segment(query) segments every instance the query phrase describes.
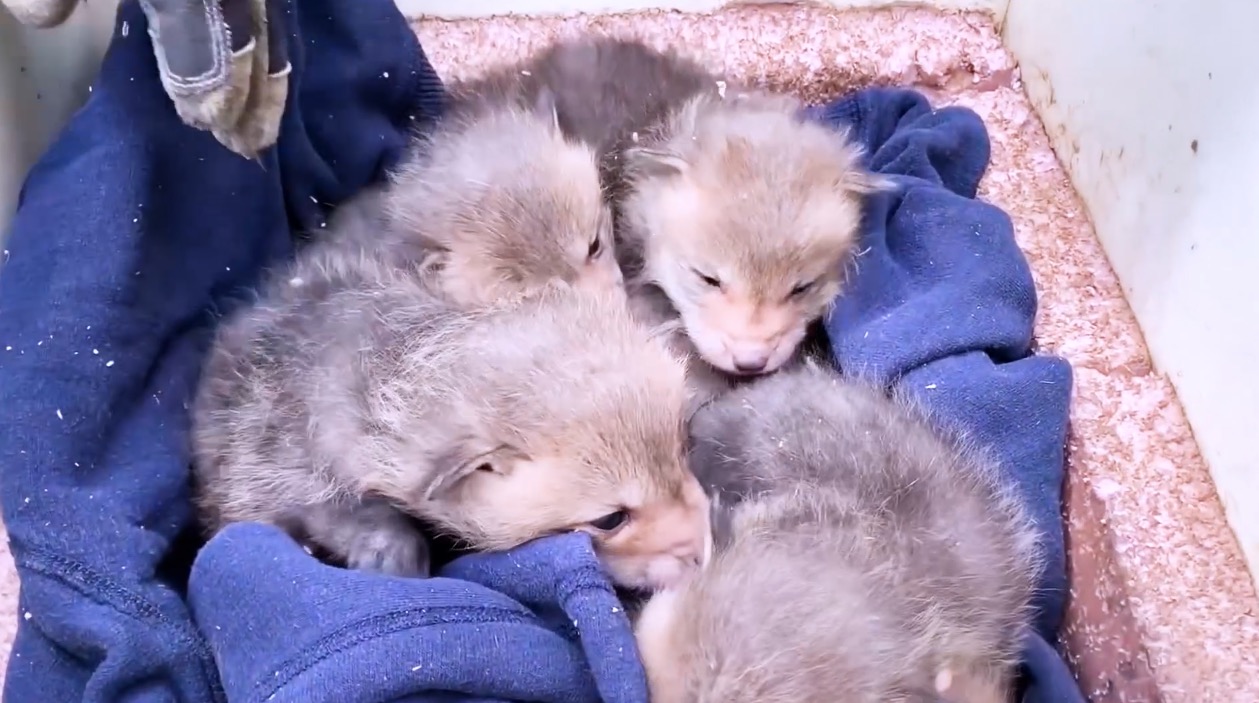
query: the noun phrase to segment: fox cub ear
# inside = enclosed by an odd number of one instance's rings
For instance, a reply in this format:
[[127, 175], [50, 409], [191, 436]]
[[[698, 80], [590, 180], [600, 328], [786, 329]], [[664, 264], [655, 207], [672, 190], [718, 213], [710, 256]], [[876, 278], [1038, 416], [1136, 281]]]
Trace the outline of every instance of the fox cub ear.
[[887, 176], [862, 169], [857, 168], [849, 171], [848, 176], [840, 185], [846, 191], [858, 194], [865, 195], [883, 192], [889, 192], [897, 190], [897, 184], [895, 180]]
[[467, 481], [496, 475], [502, 476], [510, 473], [519, 455], [504, 445], [491, 446], [477, 438], [469, 437], [451, 442], [433, 462], [431, 478], [422, 489], [422, 497], [424, 501], [441, 500]]
[[627, 149], [625, 156], [629, 170], [635, 174], [652, 177], [670, 177], [679, 175], [687, 171], [691, 165], [682, 155], [666, 150], [642, 147]]
[[870, 171], [861, 165], [864, 150], [856, 143], [849, 140], [846, 131], [839, 131], [836, 136], [840, 139], [837, 157], [842, 172], [834, 187], [842, 191], [862, 195], [893, 191], [897, 189], [897, 182], [891, 177]]
[[560, 121], [558, 111], [557, 98], [553, 90], [548, 87], [544, 86], [539, 89], [538, 94], [534, 100], [533, 109], [536, 114], [541, 118], [546, 121], [556, 130], [560, 130]]

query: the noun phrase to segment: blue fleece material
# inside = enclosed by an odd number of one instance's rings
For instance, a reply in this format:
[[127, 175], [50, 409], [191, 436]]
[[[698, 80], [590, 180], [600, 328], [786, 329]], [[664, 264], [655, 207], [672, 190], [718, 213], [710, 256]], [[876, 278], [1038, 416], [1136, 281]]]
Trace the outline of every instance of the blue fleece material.
[[1018, 247], [1009, 217], [998, 207], [976, 199], [976, 191], [989, 163], [990, 145], [985, 125], [973, 111], [962, 107], [933, 108], [921, 94], [905, 89], [873, 88], [809, 111], [813, 117], [848, 133], [866, 152], [868, 167], [897, 181], [896, 190], [869, 198], [854, 278], [825, 322], [836, 364], [841, 370], [898, 386], [920, 401], [937, 422], [993, 453], [1038, 527], [1046, 564], [1035, 599], [1037, 633], [1024, 649], [1025, 703], [1082, 700], [1071, 674], [1052, 647], [1062, 620], [1066, 590], [1064, 530], [1060, 509], [1073, 370], [1063, 358], [1033, 353], [1037, 294], [1028, 263]]

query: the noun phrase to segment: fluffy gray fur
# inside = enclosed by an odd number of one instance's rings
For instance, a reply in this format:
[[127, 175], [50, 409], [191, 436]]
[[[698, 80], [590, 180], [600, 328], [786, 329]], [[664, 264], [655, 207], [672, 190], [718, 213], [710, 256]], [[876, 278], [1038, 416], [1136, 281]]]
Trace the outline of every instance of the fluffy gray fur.
[[621, 288], [622, 277], [615, 258], [611, 210], [603, 198], [595, 152], [589, 145], [566, 137], [557, 124], [554, 106], [546, 95], [529, 104], [482, 105], [478, 109], [452, 110], [414, 140], [406, 157], [391, 171], [387, 182], [369, 189], [339, 207], [330, 223], [346, 246], [366, 247], [395, 264], [422, 266], [445, 293], [461, 305], [474, 306], [547, 285], [554, 280]]
[[[386, 264], [364, 252], [322, 243], [312, 245], [268, 283], [259, 301], [223, 321], [208, 357], [193, 412], [195, 472], [201, 516], [210, 533], [233, 521], [269, 521], [308, 539], [353, 567], [399, 574], [427, 574], [426, 544], [407, 516], [417, 517], [479, 549], [503, 549], [562, 529], [590, 530], [615, 579], [633, 587], [659, 583], [703, 554], [708, 504], [685, 465], [684, 368], [632, 317], [621, 292], [584, 290], [560, 283], [468, 313], [435, 293], [417, 272]], [[631, 518], [611, 532], [590, 528], [590, 522], [623, 509]]]
[[876, 389], [808, 363], [739, 387], [705, 407], [692, 421], [691, 466], [714, 499], [715, 556], [705, 571], [686, 585], [658, 593], [646, 606], [636, 627], [651, 682], [654, 703], [822, 703], [1008, 703], [1020, 639], [1029, 625], [1029, 603], [1040, 562], [1033, 528], [986, 458], [941, 435], [904, 400], [892, 400]]
[[[660, 51], [636, 39], [596, 36], [587, 36], [554, 43], [521, 62], [501, 67], [480, 78], [450, 85], [452, 112], [456, 114], [477, 114], [507, 106], [519, 109], [538, 104], [553, 104], [558, 125], [568, 137], [593, 146], [598, 157], [604, 192], [615, 208], [625, 195], [631, 159], [627, 158], [641, 142], [667, 129], [674, 113], [699, 95], [719, 98], [721, 77], [674, 51]], [[637, 274], [642, 268], [641, 242], [623, 242], [618, 231], [618, 259], [628, 274]]]
[[[623, 197], [626, 171], [623, 156], [646, 133], [694, 95], [717, 91], [716, 76], [695, 62], [676, 53], [658, 51], [637, 40], [590, 36], [554, 43], [522, 62], [501, 67], [478, 79], [450, 85], [452, 115], [476, 115], [505, 108], [524, 109], [541, 105], [553, 105], [557, 123], [564, 134], [593, 148], [597, 155], [605, 198], [614, 205]], [[672, 349], [689, 360], [689, 380], [696, 406], [728, 389], [733, 380], [698, 358], [668, 297], [655, 287], [635, 286], [630, 290], [633, 306], [640, 319], [665, 331]], [[615, 245], [620, 266], [629, 272], [641, 269], [637, 248], [626, 249], [619, 240]]]
[[518, 64], [504, 66], [476, 80], [451, 85], [453, 110], [478, 110], [501, 104], [527, 106], [550, 102], [554, 106], [559, 126], [564, 133], [595, 148], [602, 166], [605, 186], [614, 201], [621, 181], [620, 155], [636, 143], [635, 133], [645, 131], [691, 97], [707, 91], [715, 92], [717, 77], [697, 63], [674, 52], [660, 52], [637, 40], [590, 36], [554, 43]]
[[821, 317], [843, 287], [856, 242], [862, 195], [890, 187], [890, 183], [859, 168], [859, 151], [840, 133], [800, 116], [801, 103], [792, 97], [743, 86], [673, 51], [660, 51], [638, 40], [604, 37], [587, 37], [555, 43], [525, 61], [453, 89], [456, 104], [473, 111], [488, 105], [525, 105], [551, 96], [559, 124], [567, 135], [592, 145], [599, 154], [603, 185], [616, 210], [616, 252], [630, 294], [651, 317], [678, 320], [675, 346], [692, 357], [692, 385], [702, 394], [715, 395], [742, 376], [771, 372], [793, 361], [810, 325]]

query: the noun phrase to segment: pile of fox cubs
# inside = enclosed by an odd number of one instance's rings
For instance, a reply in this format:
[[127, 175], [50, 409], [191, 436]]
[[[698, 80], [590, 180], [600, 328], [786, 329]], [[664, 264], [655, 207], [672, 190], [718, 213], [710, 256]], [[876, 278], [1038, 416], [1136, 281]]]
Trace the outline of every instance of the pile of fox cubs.
[[711, 73], [696, 61], [631, 40], [586, 37], [554, 44], [521, 63], [451, 88], [450, 108], [383, 183], [340, 207], [327, 231], [263, 284], [257, 301], [226, 318], [217, 332], [192, 414], [197, 508], [207, 535], [237, 521], [271, 522], [342, 566], [407, 577], [430, 575], [433, 538], [454, 539], [466, 549], [504, 550], [552, 533], [586, 531], [611, 581], [643, 595], [633, 621], [653, 700], [661, 702], [1008, 703], [1039, 559], [1029, 522], [982, 454], [938, 433], [910, 403], [840, 374], [804, 341], [845, 287], [858, 239], [864, 197], [895, 184], [862, 168], [860, 151], [842, 133], [803, 117], [798, 100]]

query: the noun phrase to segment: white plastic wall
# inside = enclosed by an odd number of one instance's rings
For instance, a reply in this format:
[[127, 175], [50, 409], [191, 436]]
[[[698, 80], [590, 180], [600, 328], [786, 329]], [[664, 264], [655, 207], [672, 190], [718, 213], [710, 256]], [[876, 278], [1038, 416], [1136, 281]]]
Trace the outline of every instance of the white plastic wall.
[[[1259, 78], [1251, 69], [1259, 50], [1253, 31], [1259, 24], [1259, 3], [1223, 0], [1173, 2], [1068, 0], [818, 0], [840, 8], [911, 4], [991, 12], [1003, 25], [1004, 39], [1021, 64], [1023, 81], [1085, 203], [1145, 333], [1154, 361], [1174, 382], [1253, 572], [1259, 576], [1259, 444], [1249, 434], [1259, 431], [1259, 374], [1248, 365], [1259, 345], [1259, 293], [1250, 288], [1251, 276], [1259, 277], [1259, 207], [1244, 204], [1259, 195]], [[49, 31], [22, 30], [0, 10], [0, 233], [5, 230], [24, 171], [83, 99], [108, 35], [117, 0], [91, 0], [63, 27]], [[557, 14], [637, 11], [651, 8], [706, 12], [737, 1], [695, 0], [396, 0], [404, 14], [450, 18], [508, 14]]]
[[66, 23], [54, 29], [36, 30], [20, 26], [4, 7], [0, 7], [0, 242], [6, 236], [21, 184], [26, 172], [74, 112], [86, 101], [89, 86], [97, 71], [111, 33], [118, 0], [92, 0], [82, 4]]
[[1011, 0], [1004, 26], [1005, 41], [1020, 62], [1024, 84], [1093, 219], [1094, 225], [1141, 325], [1156, 366], [1173, 380], [1252, 572], [1259, 579], [1259, 369], [1254, 366], [1259, 345], [1259, 107], [1259, 76], [1253, 70], [1259, 51], [1259, 3], [1230, 0], [1169, 1], [1129, 0]]

